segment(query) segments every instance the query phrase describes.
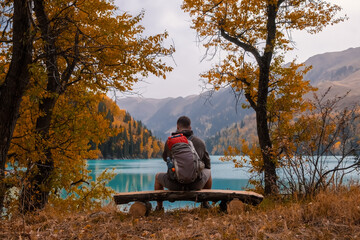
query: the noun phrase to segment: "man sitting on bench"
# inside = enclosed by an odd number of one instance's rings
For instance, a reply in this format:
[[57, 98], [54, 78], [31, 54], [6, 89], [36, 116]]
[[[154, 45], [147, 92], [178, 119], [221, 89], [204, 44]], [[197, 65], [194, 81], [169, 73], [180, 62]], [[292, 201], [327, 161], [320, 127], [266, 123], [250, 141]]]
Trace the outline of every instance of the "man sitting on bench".
[[[211, 170], [210, 158], [205, 145], [204, 141], [197, 137], [193, 135], [193, 132], [191, 128], [191, 121], [187, 116], [183, 116], [178, 119], [177, 124], [177, 130], [174, 134], [173, 132], [171, 137], [166, 141], [163, 154], [163, 158], [165, 162], [167, 162], [169, 167], [169, 161], [172, 161], [173, 155], [174, 155], [171, 150], [172, 144], [169, 149], [169, 142], [173, 138], [183, 139], [190, 144], [192, 144], [196, 151], [198, 157], [204, 167], [200, 170], [198, 175], [194, 181], [183, 183], [180, 182], [174, 177], [175, 173], [175, 167], [179, 164], [176, 164], [166, 173], [157, 173], [155, 179], [155, 183], [154, 190], [163, 190], [165, 186], [166, 189], [177, 191], [190, 190], [211, 189], [212, 185]], [[158, 201], [157, 204], [156, 210], [162, 210], [163, 206], [162, 201]], [[208, 202], [202, 202], [200, 207], [206, 208], [210, 208]], [[183, 140], [174, 140], [180, 142]], [[174, 175], [171, 171], [172, 168]]]

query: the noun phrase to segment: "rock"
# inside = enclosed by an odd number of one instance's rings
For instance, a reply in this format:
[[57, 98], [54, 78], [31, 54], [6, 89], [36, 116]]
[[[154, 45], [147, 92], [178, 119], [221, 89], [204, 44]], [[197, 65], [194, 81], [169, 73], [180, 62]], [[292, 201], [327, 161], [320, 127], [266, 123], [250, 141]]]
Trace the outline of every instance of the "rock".
[[228, 203], [227, 208], [227, 212], [230, 214], [240, 214], [244, 212], [245, 204], [241, 201], [238, 199], [234, 199]]
[[141, 202], [136, 202], [130, 207], [129, 212], [129, 214], [134, 217], [148, 216], [146, 215], [148, 215], [150, 211], [152, 206], [151, 205], [148, 201], [147, 203]]

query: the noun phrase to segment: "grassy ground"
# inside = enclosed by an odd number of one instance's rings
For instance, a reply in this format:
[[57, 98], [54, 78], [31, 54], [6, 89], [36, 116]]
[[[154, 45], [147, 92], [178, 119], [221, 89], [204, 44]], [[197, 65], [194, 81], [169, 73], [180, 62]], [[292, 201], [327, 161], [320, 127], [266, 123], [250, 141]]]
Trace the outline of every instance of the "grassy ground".
[[360, 239], [360, 187], [353, 187], [349, 190], [322, 193], [310, 200], [305, 201], [287, 200], [266, 200], [257, 207], [243, 206], [238, 213], [221, 213], [216, 206], [209, 210], [203, 209], [186, 209], [163, 212], [153, 212], [147, 217], [135, 218], [119, 211], [113, 206], [108, 206], [93, 212], [73, 213], [64, 212], [57, 209], [50, 208], [32, 215], [14, 217], [10, 220], [0, 220], [0, 239]]

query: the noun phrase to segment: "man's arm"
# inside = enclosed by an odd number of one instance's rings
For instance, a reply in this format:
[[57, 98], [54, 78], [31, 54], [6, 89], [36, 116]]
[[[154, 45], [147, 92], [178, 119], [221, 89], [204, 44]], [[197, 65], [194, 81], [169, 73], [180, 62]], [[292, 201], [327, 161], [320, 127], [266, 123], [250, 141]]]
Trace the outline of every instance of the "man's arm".
[[162, 157], [165, 162], [167, 161], [167, 157], [169, 156], [168, 152], [169, 154], [168, 144], [167, 146], [167, 141], [166, 141], [164, 146], [164, 150], [162, 156]]
[[193, 142], [195, 149], [197, 152], [202, 162], [204, 162], [205, 166], [205, 168], [210, 169], [211, 169], [211, 165], [210, 160], [209, 153], [207, 152], [205, 142], [201, 139], [197, 137], [194, 137], [190, 140]]
[[205, 148], [205, 153], [204, 151], [203, 161], [205, 165], [205, 168], [210, 169], [211, 169], [211, 164], [210, 157], [206, 149], [206, 146]]

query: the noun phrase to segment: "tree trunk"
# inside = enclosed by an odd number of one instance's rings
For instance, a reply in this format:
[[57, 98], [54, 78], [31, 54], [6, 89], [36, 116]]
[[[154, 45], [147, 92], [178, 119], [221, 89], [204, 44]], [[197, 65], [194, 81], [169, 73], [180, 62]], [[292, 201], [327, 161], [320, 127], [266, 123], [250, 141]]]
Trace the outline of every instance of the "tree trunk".
[[272, 146], [269, 134], [269, 130], [267, 125], [266, 116], [266, 111], [262, 110], [257, 110], [256, 113], [257, 125], [257, 129], [258, 137], [264, 163], [263, 167], [264, 171], [264, 179], [265, 187], [264, 191], [265, 195], [272, 195], [278, 193], [277, 180], [276, 167], [275, 160], [271, 152]]
[[[68, 83], [78, 61], [79, 53], [78, 49], [79, 41], [79, 30], [74, 35], [74, 54], [69, 59], [73, 58], [71, 63], [70, 61], [62, 75], [60, 72], [58, 65], [58, 59], [60, 55], [57, 52], [56, 39], [59, 34], [57, 29], [53, 29], [44, 5], [46, 3], [42, 0], [34, 0], [34, 9], [35, 15], [38, 21], [38, 26], [41, 32], [41, 37], [44, 42], [45, 61], [47, 74], [47, 90], [49, 96], [41, 100], [39, 106], [39, 111], [44, 114], [37, 119], [35, 132], [40, 138], [40, 142], [37, 150], [43, 152], [45, 156], [45, 159], [38, 159], [35, 164], [34, 168], [27, 170], [29, 186], [24, 187], [21, 196], [21, 201], [24, 211], [31, 211], [43, 208], [47, 202], [52, 186], [51, 180], [54, 167], [54, 160], [50, 148], [47, 143], [50, 139], [50, 130], [53, 113], [54, 108], [59, 96], [66, 90]], [[41, 142], [46, 142], [44, 147]]]
[[274, 3], [268, 4], [267, 18], [268, 16], [267, 25], [267, 37], [265, 50], [263, 55], [258, 63], [260, 71], [259, 79], [258, 92], [257, 106], [255, 110], [256, 112], [257, 133], [264, 163], [263, 167], [264, 171], [264, 177], [265, 187], [264, 191], [266, 195], [272, 195], [278, 193], [276, 166], [276, 160], [274, 155], [272, 152], [272, 142], [270, 138], [270, 131], [268, 126], [267, 109], [267, 103], [269, 88], [270, 67], [274, 51], [274, 45], [276, 34], [276, 17], [278, 8]]
[[[40, 142], [38, 143], [37, 150], [43, 152], [45, 156], [45, 159], [40, 159], [35, 162], [35, 165], [27, 170], [27, 179], [28, 183], [23, 187], [20, 198], [21, 207], [24, 212], [31, 211], [38, 209], [42, 209], [48, 201], [48, 197], [51, 190], [51, 177], [54, 167], [54, 162], [51, 151], [47, 143], [50, 138], [49, 133], [54, 108], [59, 95], [62, 92], [61, 79], [58, 68], [57, 61], [55, 38], [55, 33], [51, 31], [50, 22], [44, 8], [44, 0], [34, 0], [34, 9], [36, 17], [39, 23], [39, 27], [41, 32], [41, 36], [44, 41], [45, 59], [47, 74], [47, 92], [51, 95], [41, 100], [40, 102], [38, 110], [44, 114], [37, 119], [35, 132], [40, 138]], [[42, 142], [45, 142], [45, 146], [42, 146]]]
[[40, 138], [40, 140], [36, 149], [43, 152], [45, 156], [45, 159], [36, 161], [35, 165], [27, 170], [27, 180], [28, 184], [25, 184], [22, 190], [20, 200], [21, 206], [21, 210], [24, 212], [32, 211], [44, 208], [48, 201], [48, 197], [51, 190], [51, 178], [54, 167], [54, 161], [52, 155], [51, 150], [45, 142], [45, 146], [42, 146], [41, 141], [47, 142], [49, 139], [49, 130], [50, 128], [53, 110], [57, 99], [56, 97], [50, 97], [42, 100], [42, 102], [39, 106], [39, 110], [44, 113], [44, 114], [37, 119], [36, 124], [36, 129], [35, 131]]
[[7, 155], [19, 112], [20, 103], [29, 82], [29, 75], [28, 66], [31, 62], [32, 58], [32, 39], [30, 33], [30, 19], [27, 0], [14, 0], [13, 29], [13, 43], [12, 58], [9, 69], [4, 82], [0, 85], [0, 212], [2, 211], [4, 204], [4, 200], [7, 189], [5, 182], [5, 166], [7, 159]]
[[270, 63], [264, 62], [260, 67], [260, 73], [258, 91], [258, 95], [256, 113], [257, 132], [260, 146], [264, 163], [263, 167], [264, 171], [264, 177], [265, 187], [264, 191], [265, 195], [270, 195], [278, 193], [277, 179], [276, 169], [276, 165], [274, 157], [272, 153], [272, 143], [270, 137], [270, 133], [268, 125], [267, 116], [267, 109], [268, 87], [269, 81]]

